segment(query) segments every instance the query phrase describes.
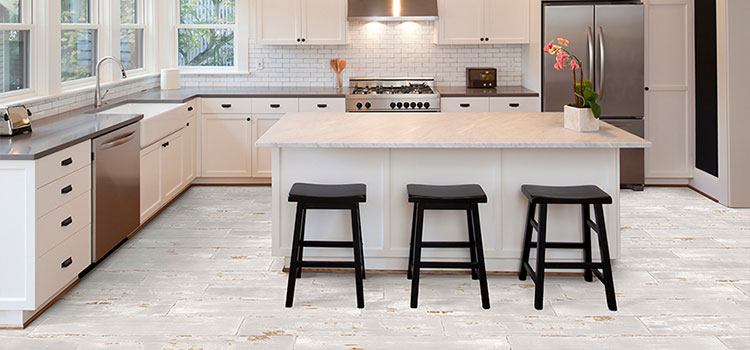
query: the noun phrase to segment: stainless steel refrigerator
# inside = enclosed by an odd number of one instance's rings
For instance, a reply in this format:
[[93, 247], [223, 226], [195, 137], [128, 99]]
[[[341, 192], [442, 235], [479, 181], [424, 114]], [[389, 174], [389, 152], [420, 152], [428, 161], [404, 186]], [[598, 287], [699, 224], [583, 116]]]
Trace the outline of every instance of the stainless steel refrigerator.
[[[642, 3], [631, 1], [547, 1], [543, 3], [543, 45], [560, 37], [570, 40], [569, 50], [582, 60], [585, 78], [593, 82], [594, 89], [600, 96], [599, 102], [602, 107], [602, 120], [644, 138], [644, 11]], [[545, 112], [563, 111], [563, 106], [573, 101], [572, 74], [569, 70], [559, 72], [553, 68], [555, 57], [542, 52], [542, 105]], [[640, 149], [622, 149], [621, 154], [621, 187], [642, 190], [644, 182], [644, 151]]]

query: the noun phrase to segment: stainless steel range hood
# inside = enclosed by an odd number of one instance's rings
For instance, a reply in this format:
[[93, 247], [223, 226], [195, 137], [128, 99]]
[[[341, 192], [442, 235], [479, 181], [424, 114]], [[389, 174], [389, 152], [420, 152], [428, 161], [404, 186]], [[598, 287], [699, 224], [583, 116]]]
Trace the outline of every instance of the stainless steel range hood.
[[348, 0], [348, 20], [375, 21], [415, 21], [438, 20], [438, 11], [437, 0]]

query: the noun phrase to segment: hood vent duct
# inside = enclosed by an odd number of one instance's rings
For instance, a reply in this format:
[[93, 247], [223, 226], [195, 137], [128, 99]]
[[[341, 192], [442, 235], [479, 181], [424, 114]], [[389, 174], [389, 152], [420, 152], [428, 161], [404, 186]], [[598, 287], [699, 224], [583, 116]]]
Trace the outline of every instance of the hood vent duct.
[[348, 0], [348, 20], [353, 21], [425, 21], [438, 20], [438, 11], [437, 0]]

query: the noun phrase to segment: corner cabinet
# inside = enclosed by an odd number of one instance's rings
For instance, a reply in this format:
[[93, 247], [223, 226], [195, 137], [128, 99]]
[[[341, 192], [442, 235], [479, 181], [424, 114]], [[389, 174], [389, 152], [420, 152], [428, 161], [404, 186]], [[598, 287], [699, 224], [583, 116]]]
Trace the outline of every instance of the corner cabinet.
[[263, 45], [328, 45], [347, 44], [348, 39], [347, 6], [347, 0], [257, 0], [256, 4], [257, 42]]
[[440, 18], [438, 19], [436, 39], [437, 44], [528, 44], [530, 40], [530, 0], [438, 0]]

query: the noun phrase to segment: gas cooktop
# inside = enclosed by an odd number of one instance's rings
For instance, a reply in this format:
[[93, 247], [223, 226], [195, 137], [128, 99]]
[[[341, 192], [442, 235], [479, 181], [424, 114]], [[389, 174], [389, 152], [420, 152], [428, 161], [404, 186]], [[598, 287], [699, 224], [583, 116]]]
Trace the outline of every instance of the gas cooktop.
[[346, 112], [440, 112], [440, 95], [435, 91], [433, 78], [350, 78], [350, 90], [346, 97]]

